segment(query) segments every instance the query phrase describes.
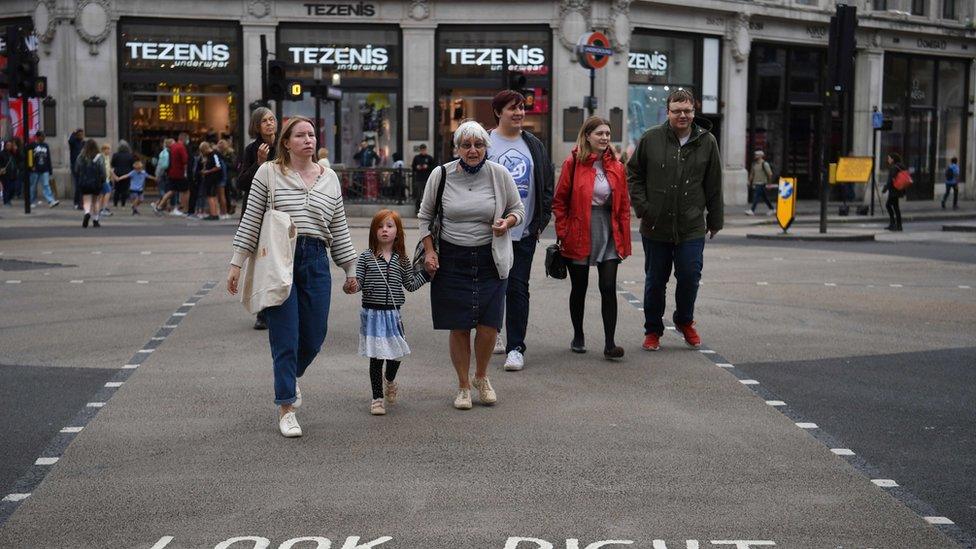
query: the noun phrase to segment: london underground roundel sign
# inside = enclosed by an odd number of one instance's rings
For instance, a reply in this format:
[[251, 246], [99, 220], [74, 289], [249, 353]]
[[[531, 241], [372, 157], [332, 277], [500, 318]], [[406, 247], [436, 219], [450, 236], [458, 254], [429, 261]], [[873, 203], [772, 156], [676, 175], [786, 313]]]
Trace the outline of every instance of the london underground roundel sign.
[[600, 32], [595, 31], [583, 34], [578, 42], [576, 50], [579, 62], [584, 68], [593, 69], [598, 69], [604, 67], [608, 62], [610, 57], [613, 53], [612, 45], [608, 37], [604, 34]]

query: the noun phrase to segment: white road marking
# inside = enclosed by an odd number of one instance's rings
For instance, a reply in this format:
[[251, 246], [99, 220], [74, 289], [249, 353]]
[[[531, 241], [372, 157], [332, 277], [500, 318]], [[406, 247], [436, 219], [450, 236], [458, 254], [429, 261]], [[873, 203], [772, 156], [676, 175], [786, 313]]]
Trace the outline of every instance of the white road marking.
[[35, 465], [42, 466], [50, 466], [55, 464], [60, 459], [56, 457], [43, 457], [39, 458], [35, 461]]
[[824, 285], [827, 287], [835, 287], [838, 285], [835, 283], [825, 283]]
[[871, 482], [876, 485], [883, 488], [890, 488], [899, 486], [894, 480], [890, 479], [872, 479]]
[[148, 354], [154, 352], [155, 349], [140, 349], [140, 350], [136, 352], [138, 353]]
[[732, 364], [730, 363], [718, 363], [716, 364], [718, 367], [725, 368], [732, 368], [736, 367]]
[[666, 326], [665, 330], [670, 330], [675, 331], [676, 329], [676, 327], [672, 326]]
[[782, 261], [785, 259], [782, 257], [774, 257], [773, 260], [776, 261]]
[[166, 324], [168, 325], [163, 325], [162, 328], [170, 329], [174, 329], [178, 327], [178, 325], [172, 324]]
[[901, 288], [904, 286], [900, 284], [889, 284], [889, 287], [894, 288]]
[[818, 429], [818, 425], [814, 423], [802, 422], [798, 422], [797, 421], [796, 426], [803, 429]]
[[147, 284], [150, 282], [147, 280], [137, 280], [136, 283], [139, 284]]
[[164, 536], [156, 543], [149, 549], [163, 549], [175, 538], [172, 536]]
[[760, 281], [756, 283], [756, 284], [760, 286], [768, 286], [769, 284], [768, 282], [764, 281]]
[[784, 401], [776, 400], [770, 400], [765, 402], [767, 403], [765, 404], [776, 407], [781, 406], [786, 406], [786, 404]]
[[93, 255], [98, 255], [102, 254], [102, 251], [97, 250], [90, 253]]
[[171, 315], [173, 316], [182, 317], [187, 315], [187, 313], [183, 312], [175, 312]]
[[53, 253], [53, 251], [42, 251], [41, 254], [44, 255], [52, 255]]
[[31, 493], [11, 493], [4, 497], [2, 501], [7, 502], [17, 502], [22, 501], [30, 497]]
[[124, 382], [107, 382], [104, 386], [108, 388], [117, 388], [122, 386]]
[[745, 379], [743, 380], [739, 380], [741, 384], [748, 385], [757, 385], [760, 383], [756, 380], [749, 379]]
[[139, 367], [139, 365], [137, 364], [126, 364], [121, 368], [124, 369], [135, 369]]
[[141, 255], [150, 255], [153, 253], [150, 251], [140, 251]]
[[703, 354], [715, 354], [716, 352], [717, 351], [706, 349], [704, 350], [700, 350], [699, 352]]
[[84, 427], [65, 427], [60, 430], [61, 433], [77, 433], [82, 431]]
[[832, 448], [831, 450], [835, 455], [844, 456], [852, 456], [856, 454], [852, 450], [845, 448]]
[[946, 517], [942, 516], [927, 516], [923, 519], [930, 524], [937, 525], [954, 525], [955, 523], [951, 520]]
[[643, 312], [644, 310], [644, 308], [642, 307], [637, 307], [637, 310]]
[[74, 279], [69, 281], [71, 282], [69, 283], [76, 284], [80, 284], [84, 283], [84, 280]]
[[86, 404], [87, 407], [98, 408], [104, 407], [106, 403], [102, 402], [90, 402]]
[[971, 286], [967, 285], [959, 285], [958, 288], [961, 289], [971, 289]]
[[153, 341], [162, 341], [166, 339], [165, 337], [161, 336], [155, 336], [150, 339]]
[[6, 283], [9, 284], [20, 284], [21, 282], [21, 280], [6, 280]]
[[627, 290], [617, 290], [616, 293], [619, 294], [626, 294], [630, 292]]

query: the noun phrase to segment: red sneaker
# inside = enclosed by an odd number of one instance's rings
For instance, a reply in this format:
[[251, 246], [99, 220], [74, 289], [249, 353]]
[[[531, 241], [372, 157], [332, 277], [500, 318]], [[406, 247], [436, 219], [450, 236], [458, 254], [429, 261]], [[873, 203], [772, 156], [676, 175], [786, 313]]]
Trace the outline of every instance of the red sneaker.
[[644, 341], [642, 345], [642, 349], [648, 351], [655, 351], [659, 350], [660, 346], [659, 341], [659, 336], [656, 334], [650, 333], [652, 334], [646, 334]]
[[677, 330], [681, 332], [687, 344], [692, 347], [700, 347], [701, 343], [701, 339], [694, 327], [695, 323], [692, 322], [687, 324], [676, 324]]

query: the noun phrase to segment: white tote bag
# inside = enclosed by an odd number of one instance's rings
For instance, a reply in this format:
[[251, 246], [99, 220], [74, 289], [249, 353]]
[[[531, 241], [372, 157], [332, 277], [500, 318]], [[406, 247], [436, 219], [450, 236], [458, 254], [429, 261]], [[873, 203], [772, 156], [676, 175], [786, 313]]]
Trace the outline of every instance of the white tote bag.
[[275, 181], [278, 175], [277, 167], [269, 170], [269, 200], [263, 218], [256, 252], [245, 262], [241, 297], [241, 301], [247, 311], [256, 313], [268, 307], [277, 306], [283, 303], [291, 292], [293, 281], [294, 255], [297, 238], [297, 228], [290, 216], [286, 213], [274, 209], [274, 195]]

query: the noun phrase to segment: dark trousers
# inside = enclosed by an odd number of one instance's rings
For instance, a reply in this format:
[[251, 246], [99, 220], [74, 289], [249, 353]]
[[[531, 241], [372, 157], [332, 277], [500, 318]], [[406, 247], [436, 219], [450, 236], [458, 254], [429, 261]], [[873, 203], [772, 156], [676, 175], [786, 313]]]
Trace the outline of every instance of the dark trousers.
[[506, 297], [506, 315], [505, 320], [506, 342], [506, 352], [516, 350], [523, 354], [526, 349], [525, 341], [529, 311], [529, 281], [532, 263], [537, 243], [537, 237], [526, 234], [518, 241], [512, 241], [514, 258], [513, 265], [509, 273]]
[[642, 236], [642, 243], [645, 255], [645, 275], [644, 298], [645, 334], [663, 335], [664, 329], [663, 318], [666, 302], [666, 290], [673, 266], [676, 281], [675, 310], [672, 318], [675, 324], [688, 324], [694, 320], [694, 311], [703, 265], [704, 238], [675, 243], [654, 241]]
[[945, 208], [947, 200], [949, 196], [950, 192], [953, 193], [953, 209], [958, 208], [958, 184], [951, 184], [953, 185], [945, 184], [945, 193], [942, 199], [942, 207]]
[[751, 210], [754, 212], [760, 201], [764, 201], [768, 208], [771, 210], [775, 210], [766, 193], [765, 185], [761, 184], [757, 184], [753, 186], [753, 199], [751, 205]]
[[902, 220], [899, 203], [899, 197], [898, 192], [894, 190], [890, 190], [888, 193], [888, 197], [885, 205], [889, 215], [890, 221], [889, 226], [893, 228], [902, 228]]
[[280, 305], [262, 310], [266, 318], [273, 361], [275, 400], [276, 405], [295, 403], [296, 398], [296, 382], [317, 355], [326, 336], [331, 294], [331, 276], [328, 256], [325, 243], [317, 239], [299, 236], [295, 251], [293, 285], [289, 297]]
[[114, 186], [113, 205], [115, 207], [119, 206], [119, 202], [124, 208], [129, 195], [130, 181], [128, 179], [117, 181]]
[[75, 206], [82, 207], [82, 195], [77, 176], [72, 168], [71, 172], [71, 176], [73, 185], [73, 201]]
[[9, 205], [13, 199], [20, 195], [21, 184], [19, 180], [15, 179], [3, 181], [4, 192], [3, 195], [3, 204]]

